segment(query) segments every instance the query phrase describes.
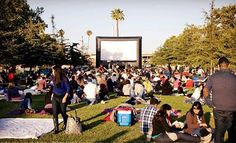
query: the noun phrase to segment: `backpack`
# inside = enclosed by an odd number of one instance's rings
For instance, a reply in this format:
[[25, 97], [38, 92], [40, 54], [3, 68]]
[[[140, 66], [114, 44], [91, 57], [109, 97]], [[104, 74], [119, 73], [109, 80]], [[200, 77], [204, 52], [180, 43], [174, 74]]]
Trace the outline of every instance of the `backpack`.
[[67, 121], [65, 133], [68, 134], [75, 134], [79, 135], [82, 134], [82, 127], [80, 119], [77, 115], [76, 109], [75, 111], [75, 115], [71, 115], [70, 113], [70, 116], [69, 116]]

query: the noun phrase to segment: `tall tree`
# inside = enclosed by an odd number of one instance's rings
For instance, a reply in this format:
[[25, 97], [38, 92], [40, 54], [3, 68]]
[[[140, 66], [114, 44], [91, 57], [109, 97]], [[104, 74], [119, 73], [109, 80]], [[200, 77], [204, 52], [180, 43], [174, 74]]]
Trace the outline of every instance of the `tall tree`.
[[221, 8], [217, 8], [210, 11], [210, 13], [206, 13], [206, 21], [203, 26], [187, 25], [183, 32], [177, 36], [173, 36], [167, 39], [163, 45], [153, 54], [153, 58], [151, 60], [152, 64], [159, 64], [161, 65], [171, 63], [175, 64], [188, 65], [195, 67], [200, 66], [210, 69], [211, 65], [216, 66], [217, 60], [220, 57], [225, 56], [229, 58], [231, 62], [231, 67], [236, 70], [236, 36], [236, 5], [229, 5]]
[[43, 12], [43, 8], [38, 8], [34, 11], [30, 9], [28, 4], [27, 4], [26, 0], [4, 0], [0, 2], [1, 7], [0, 12], [0, 45], [1, 49], [0, 52], [1, 60], [0, 58], [0, 63], [11, 64], [18, 64], [20, 61], [18, 54], [19, 49], [26, 46], [33, 47], [37, 45], [39, 45], [39, 40], [46, 25], [40, 17], [39, 15]]
[[77, 44], [78, 46], [78, 43], [74, 43], [71, 45], [66, 46], [66, 48], [65, 55], [67, 60], [67, 64], [73, 65], [75, 67], [78, 65], [87, 65], [91, 64], [86, 56], [86, 55], [83, 54], [81, 50], [79, 50]]
[[212, 59], [213, 63], [212, 61], [213, 66], [217, 64], [217, 59], [220, 57], [225, 56], [229, 58], [231, 62], [231, 66], [235, 69], [236, 69], [236, 46], [235, 48], [236, 42], [236, 5], [234, 4], [235, 5], [230, 5], [224, 6], [221, 8], [215, 8], [206, 14], [205, 29], [206, 37], [205, 41], [209, 43], [208, 47], [210, 48], [211, 54], [208, 56]]
[[[37, 65], [50, 64], [61, 63], [65, 62], [65, 58], [60, 50], [60, 44], [55, 38], [51, 38], [48, 34], [45, 34], [45, 29], [46, 25], [40, 16], [44, 12], [43, 8], [37, 8], [36, 10], [32, 10], [28, 5], [26, 0], [2, 0], [0, 3], [1, 7], [0, 12], [0, 61], [1, 64], [23, 64], [31, 67]], [[62, 36], [63, 31], [60, 31]]]
[[119, 9], [115, 9], [111, 11], [111, 16], [113, 20], [116, 20], [116, 25], [117, 37], [119, 37], [119, 21], [124, 20], [124, 17], [123, 10], [122, 10], [118, 8]]

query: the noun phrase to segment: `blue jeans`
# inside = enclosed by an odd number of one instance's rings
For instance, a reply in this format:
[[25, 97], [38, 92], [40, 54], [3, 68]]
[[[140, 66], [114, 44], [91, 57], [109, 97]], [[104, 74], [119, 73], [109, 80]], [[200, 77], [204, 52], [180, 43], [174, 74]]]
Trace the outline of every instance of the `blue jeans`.
[[235, 120], [236, 120], [235, 116], [235, 112], [228, 111], [224, 111], [216, 110], [214, 108], [213, 112], [215, 121], [215, 125], [216, 129], [215, 130], [215, 135], [214, 142], [217, 143], [223, 143], [224, 141], [224, 137], [226, 130], [228, 133], [228, 142], [231, 143], [235, 142], [236, 135], [235, 128]]

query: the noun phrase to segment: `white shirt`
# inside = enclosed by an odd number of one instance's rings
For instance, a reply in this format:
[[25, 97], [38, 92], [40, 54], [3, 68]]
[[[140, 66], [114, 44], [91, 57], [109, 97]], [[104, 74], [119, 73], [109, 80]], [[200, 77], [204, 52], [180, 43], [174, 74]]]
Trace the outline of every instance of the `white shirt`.
[[97, 93], [98, 89], [97, 91], [97, 86], [91, 82], [87, 82], [89, 83], [85, 85], [84, 90], [83, 90], [86, 95], [86, 98], [96, 98], [96, 96], [98, 92]]
[[135, 84], [134, 88], [135, 92], [135, 95], [140, 96], [142, 96], [144, 92], [144, 88], [142, 84], [136, 83]]
[[191, 97], [197, 100], [198, 99], [200, 98], [201, 94], [201, 92], [199, 88], [196, 88], [193, 93]]
[[126, 95], [130, 96], [132, 91], [131, 92], [132, 88], [131, 84], [125, 84], [123, 87], [122, 92], [123, 90], [124, 95]]
[[204, 70], [200, 68], [199, 70], [198, 68], [197, 74], [201, 75], [202, 76], [204, 72]]

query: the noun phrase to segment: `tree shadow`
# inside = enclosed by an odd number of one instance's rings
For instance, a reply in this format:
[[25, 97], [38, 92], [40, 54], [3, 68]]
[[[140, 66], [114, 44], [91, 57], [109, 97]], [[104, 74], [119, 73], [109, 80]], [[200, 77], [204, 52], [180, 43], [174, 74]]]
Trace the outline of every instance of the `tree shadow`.
[[113, 143], [116, 138], [118, 138], [123, 135], [127, 133], [129, 131], [126, 130], [124, 131], [120, 131], [122, 132], [117, 133], [110, 137], [104, 140], [94, 142], [97, 143]]
[[138, 138], [125, 142], [126, 143], [148, 143], [146, 140], [144, 135], [139, 136]]

